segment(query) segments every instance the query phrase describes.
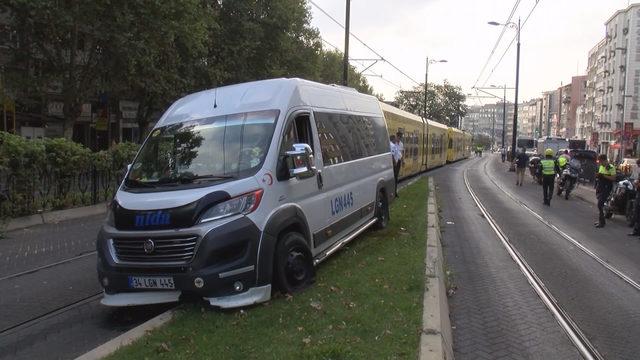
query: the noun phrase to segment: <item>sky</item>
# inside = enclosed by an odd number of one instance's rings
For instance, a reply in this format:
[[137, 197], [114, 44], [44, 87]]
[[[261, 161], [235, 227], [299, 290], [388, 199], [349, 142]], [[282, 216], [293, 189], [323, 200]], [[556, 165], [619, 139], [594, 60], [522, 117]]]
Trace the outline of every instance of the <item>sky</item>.
[[[426, 58], [448, 62], [429, 65], [429, 83], [442, 83], [445, 79], [452, 84], [460, 86], [465, 94], [474, 93], [471, 87], [515, 86], [516, 61], [515, 40], [500, 63], [498, 62], [517, 32], [508, 28], [493, 55], [489, 58], [503, 27], [487, 25], [489, 21], [505, 23], [515, 4], [519, 3], [511, 21], [524, 20], [530, 14], [529, 20], [521, 26], [521, 46], [519, 102], [539, 97], [543, 91], [555, 89], [571, 81], [572, 76], [586, 74], [587, 54], [605, 35], [605, 23], [617, 10], [624, 9], [635, 1], [623, 0], [536, 0], [515, 0], [351, 0], [351, 32], [388, 61], [375, 63], [365, 74], [375, 93], [382, 93], [387, 100], [393, 99], [398, 90], [409, 90], [418, 83], [424, 83]], [[345, 0], [309, 0], [312, 16], [312, 25], [319, 30], [327, 48], [336, 47], [343, 51], [345, 30], [320, 11], [319, 6], [343, 25], [345, 21]], [[360, 59], [374, 59], [379, 57], [351, 36], [350, 41], [350, 54], [351, 64], [362, 70], [374, 62]], [[491, 99], [468, 99], [468, 104], [496, 102]], [[510, 90], [506, 96], [513, 101], [514, 91]], [[389, 64], [394, 65], [410, 77], [404, 76]], [[502, 96], [502, 89], [493, 93]], [[487, 69], [481, 72], [488, 59]]]

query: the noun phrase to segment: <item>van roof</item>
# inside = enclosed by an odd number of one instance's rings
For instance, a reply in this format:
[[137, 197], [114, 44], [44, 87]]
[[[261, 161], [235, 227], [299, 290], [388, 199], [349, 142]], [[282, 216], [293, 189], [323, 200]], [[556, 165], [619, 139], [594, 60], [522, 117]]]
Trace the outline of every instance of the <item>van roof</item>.
[[294, 107], [305, 106], [370, 114], [381, 116], [381, 111], [377, 99], [373, 96], [362, 94], [350, 88], [327, 85], [296, 78], [280, 78], [250, 82], [226, 86], [207, 90], [188, 95], [176, 101], [157, 122], [156, 127], [209, 117], [253, 111], [270, 110], [279, 110], [283, 113]]

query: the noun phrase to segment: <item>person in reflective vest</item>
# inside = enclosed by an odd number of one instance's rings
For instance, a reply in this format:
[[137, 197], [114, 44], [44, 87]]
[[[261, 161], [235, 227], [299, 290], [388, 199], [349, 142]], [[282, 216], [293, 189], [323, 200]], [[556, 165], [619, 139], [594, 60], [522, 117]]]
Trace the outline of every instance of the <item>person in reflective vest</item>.
[[599, 212], [599, 220], [594, 224], [596, 228], [601, 228], [605, 226], [604, 205], [612, 189], [616, 176], [616, 170], [614, 165], [610, 164], [605, 153], [598, 156], [599, 166], [596, 176], [597, 183], [596, 190], [597, 204]]
[[549, 206], [553, 193], [554, 189], [554, 185], [556, 174], [559, 173], [559, 169], [557, 161], [553, 157], [553, 149], [545, 149], [545, 158], [540, 161], [541, 172], [543, 181], [542, 180], [543, 194], [543, 204]]
[[569, 155], [569, 151], [565, 149], [562, 154], [558, 157], [558, 164], [561, 170], [562, 169], [563, 169], [569, 161], [570, 159], [571, 161], [571, 156]]

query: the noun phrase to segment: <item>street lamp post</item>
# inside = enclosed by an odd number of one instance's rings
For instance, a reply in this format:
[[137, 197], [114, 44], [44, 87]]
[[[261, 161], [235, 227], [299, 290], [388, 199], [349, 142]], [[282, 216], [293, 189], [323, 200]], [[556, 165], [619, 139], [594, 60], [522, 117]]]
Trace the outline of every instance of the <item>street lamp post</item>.
[[349, 56], [349, 48], [350, 26], [350, 0], [346, 0], [345, 33], [344, 47], [343, 70], [343, 85], [348, 87]]
[[519, 18], [518, 23], [510, 22], [503, 24], [492, 21], [487, 24], [497, 26], [506, 26], [517, 30], [517, 47], [516, 70], [515, 94], [514, 111], [514, 116], [512, 136], [512, 159], [515, 158], [516, 148], [517, 129], [518, 113], [518, 101], [519, 79], [520, 57], [520, 48], [521, 44], [520, 37], [521, 23]]

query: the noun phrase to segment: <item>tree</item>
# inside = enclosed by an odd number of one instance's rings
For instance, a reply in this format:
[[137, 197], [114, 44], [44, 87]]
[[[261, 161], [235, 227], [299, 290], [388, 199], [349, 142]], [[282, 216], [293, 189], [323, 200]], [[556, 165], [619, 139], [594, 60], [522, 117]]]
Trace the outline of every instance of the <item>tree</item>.
[[[454, 86], [445, 81], [442, 85], [430, 83], [427, 90], [427, 118], [432, 119], [453, 127], [457, 126], [459, 118], [465, 116], [468, 109], [465, 103], [466, 98], [459, 86]], [[395, 101], [401, 109], [423, 117], [424, 109], [424, 84], [417, 85], [410, 91], [399, 91], [396, 96]]]
[[152, 116], [165, 108], [177, 98], [194, 91], [197, 87], [197, 81], [207, 65], [204, 61], [210, 41], [209, 35], [211, 29], [216, 27], [215, 8], [198, 0], [150, 1], [123, 1], [117, 8], [109, 19], [110, 27], [128, 30], [111, 32], [106, 65], [109, 81], [108, 88], [113, 98], [134, 99], [138, 102], [137, 120], [140, 131], [140, 140], [144, 139], [145, 131]]
[[103, 50], [107, 44], [105, 36], [108, 30], [102, 27], [103, 20], [112, 10], [109, 1], [48, 1], [8, 0], [4, 9], [10, 13], [10, 26], [20, 37], [10, 52], [13, 56], [10, 60], [8, 79], [18, 94], [27, 97], [42, 97], [44, 93], [51, 92], [58, 93], [63, 103], [64, 125], [64, 133], [67, 138], [72, 138], [74, 124], [81, 114], [82, 106], [88, 98], [94, 94], [96, 86], [100, 79], [99, 72], [103, 57]]

